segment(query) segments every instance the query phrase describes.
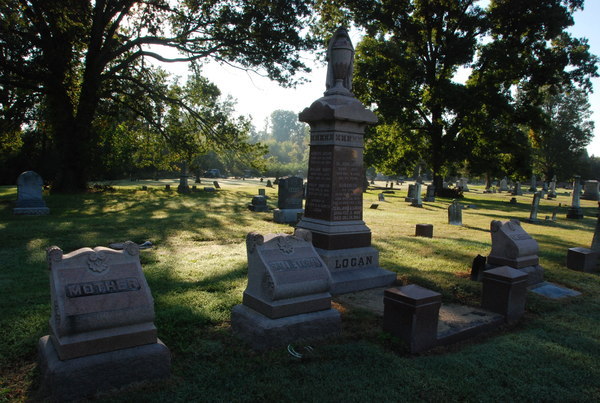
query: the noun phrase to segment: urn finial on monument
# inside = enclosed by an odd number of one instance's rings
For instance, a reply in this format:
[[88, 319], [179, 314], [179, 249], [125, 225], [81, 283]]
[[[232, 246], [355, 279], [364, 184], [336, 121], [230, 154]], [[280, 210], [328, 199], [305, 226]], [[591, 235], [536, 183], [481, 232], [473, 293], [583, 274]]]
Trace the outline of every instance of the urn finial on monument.
[[364, 132], [367, 125], [376, 123], [378, 119], [374, 113], [366, 108], [351, 92], [354, 50], [348, 32], [340, 27], [329, 42], [327, 53], [328, 66], [325, 93], [299, 114], [299, 120], [310, 125], [310, 147], [305, 212], [297, 227], [311, 232], [313, 245], [330, 270], [332, 277], [332, 294], [338, 294], [387, 285], [394, 281], [395, 274], [380, 268], [378, 264], [378, 251], [371, 246], [371, 232], [363, 220], [363, 188], [364, 168], [363, 164]]

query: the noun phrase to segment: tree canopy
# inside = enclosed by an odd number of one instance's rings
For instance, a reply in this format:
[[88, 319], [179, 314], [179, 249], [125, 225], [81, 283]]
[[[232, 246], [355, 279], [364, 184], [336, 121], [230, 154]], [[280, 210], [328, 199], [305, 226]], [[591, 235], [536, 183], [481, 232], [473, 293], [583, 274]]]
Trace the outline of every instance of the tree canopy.
[[[305, 68], [298, 56], [298, 50], [311, 48], [315, 42], [301, 33], [311, 16], [308, 2], [298, 0], [208, 0], [191, 0], [176, 2], [165, 0], [0, 0], [0, 88], [5, 95], [2, 101], [2, 122], [3, 137], [10, 129], [21, 126], [32, 109], [37, 111], [36, 122], [45, 125], [59, 157], [53, 189], [61, 191], [80, 191], [86, 188], [89, 175], [88, 162], [99, 142], [98, 133], [92, 127], [101, 104], [110, 100], [145, 118], [164, 101], [181, 102], [167, 93], [158, 72], [148, 59], [166, 62], [196, 62], [208, 58], [250, 69], [258, 69], [271, 78], [282, 83], [289, 83], [293, 74]], [[216, 144], [227, 141], [215, 127], [216, 123], [201, 113], [195, 113], [182, 101], [180, 105], [202, 125], [205, 136]], [[144, 94], [152, 103], [141, 106], [131, 94]]]
[[[597, 58], [590, 54], [586, 39], [573, 38], [566, 30], [573, 22], [572, 13], [583, 6], [583, 0], [492, 0], [483, 8], [477, 0], [382, 0], [374, 2], [358, 0], [321, 0], [316, 3], [323, 16], [322, 25], [327, 26], [352, 22], [365, 30], [365, 38], [357, 45], [354, 91], [365, 104], [372, 105], [379, 116], [381, 124], [370, 131], [366, 143], [366, 160], [387, 173], [408, 173], [420, 159], [425, 160], [433, 172], [436, 188], [441, 189], [442, 176], [460, 161], [494, 155], [489, 162], [499, 165], [517, 151], [514, 146], [527, 143], [526, 133], [517, 129], [517, 125], [532, 123], [530, 118], [540, 116], [529, 112], [543, 101], [540, 89], [545, 86], [560, 88], [573, 85], [587, 91], [591, 89], [590, 77], [597, 76]], [[464, 68], [470, 73], [468, 80], [456, 80], [457, 73]], [[516, 95], [518, 88], [527, 96], [527, 103], [517, 103]], [[472, 164], [473, 169], [483, 169], [484, 164]], [[515, 141], [496, 141], [500, 138], [508, 138]]]

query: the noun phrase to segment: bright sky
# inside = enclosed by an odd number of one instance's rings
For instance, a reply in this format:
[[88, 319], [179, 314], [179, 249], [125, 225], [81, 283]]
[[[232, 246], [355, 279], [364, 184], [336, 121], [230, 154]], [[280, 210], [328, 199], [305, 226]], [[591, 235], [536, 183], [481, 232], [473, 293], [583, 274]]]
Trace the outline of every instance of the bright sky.
[[[231, 67], [212, 63], [206, 65], [203, 70], [206, 76], [219, 87], [224, 95], [230, 94], [237, 101], [236, 111], [241, 115], [251, 116], [258, 131], [265, 127], [265, 121], [274, 110], [281, 109], [299, 112], [323, 95], [325, 85], [326, 67], [313, 62], [314, 56], [308, 54], [305, 62], [314, 69], [310, 74], [304, 77], [310, 82], [292, 89], [283, 88], [266, 78]], [[588, 39], [592, 54], [600, 56], [600, 25], [598, 21], [600, 14], [600, 0], [586, 0], [585, 9], [575, 14], [575, 24], [570, 31], [577, 37], [584, 37]], [[600, 78], [594, 78], [593, 83], [595, 92], [589, 97], [593, 114], [591, 119], [595, 121], [595, 137], [587, 148], [590, 155], [600, 156]], [[186, 67], [182, 65], [176, 66], [170, 64], [169, 69], [176, 74], [185, 75]], [[359, 33], [351, 32], [350, 35], [355, 46], [360, 38]]]

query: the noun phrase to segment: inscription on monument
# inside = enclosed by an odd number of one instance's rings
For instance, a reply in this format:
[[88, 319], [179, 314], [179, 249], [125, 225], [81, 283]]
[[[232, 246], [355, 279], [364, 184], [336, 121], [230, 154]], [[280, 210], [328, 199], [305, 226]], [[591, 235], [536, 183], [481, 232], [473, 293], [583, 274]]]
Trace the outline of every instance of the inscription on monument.
[[133, 277], [125, 278], [111, 280], [107, 280], [91, 282], [68, 284], [65, 286], [66, 296], [70, 298], [81, 297], [129, 291], [138, 291], [141, 287], [139, 281]]
[[335, 259], [335, 269], [340, 269], [360, 267], [366, 265], [371, 265], [373, 262], [373, 256], [358, 256], [360, 257], [346, 258], [341, 258]]
[[301, 269], [314, 268], [321, 267], [322, 265], [320, 260], [316, 258], [312, 257], [312, 258], [297, 259], [291, 260], [285, 260], [270, 262], [269, 267], [276, 271], [301, 270]]

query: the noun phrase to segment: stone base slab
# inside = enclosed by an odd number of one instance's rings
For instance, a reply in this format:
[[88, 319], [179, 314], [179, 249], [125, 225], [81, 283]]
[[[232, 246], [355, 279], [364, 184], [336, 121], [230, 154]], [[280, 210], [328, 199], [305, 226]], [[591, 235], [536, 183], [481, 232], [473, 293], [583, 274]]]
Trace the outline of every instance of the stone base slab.
[[50, 211], [51, 210], [47, 207], [17, 207], [13, 208], [13, 214], [16, 215], [48, 215]]
[[292, 343], [302, 342], [340, 336], [341, 332], [341, 315], [337, 310], [331, 309], [274, 319], [270, 319], [263, 315], [244, 305], [240, 304], [233, 308], [231, 318], [231, 324], [234, 335], [248, 343], [253, 349], [259, 351]]
[[50, 396], [52, 400], [62, 401], [75, 399], [120, 387], [136, 382], [170, 377], [171, 356], [168, 348], [159, 340], [155, 343], [67, 360], [60, 360], [49, 336], [45, 336], [39, 339], [38, 347], [39, 365], [41, 373], [41, 384], [39, 392], [40, 396]]
[[259, 297], [252, 295], [246, 290], [243, 295], [243, 301], [244, 305], [271, 319], [275, 319], [312, 312], [331, 309], [331, 295], [329, 292], [309, 295], [273, 301], [267, 301]]
[[294, 223], [298, 222], [298, 214], [304, 213], [304, 209], [273, 209], [273, 218], [275, 222], [280, 223]]
[[316, 248], [317, 252], [326, 264], [331, 274], [332, 278], [331, 294], [336, 295], [373, 288], [387, 286], [394, 282], [396, 278], [396, 274], [379, 267], [379, 251], [373, 247], [363, 247], [361, 248], [356, 248], [332, 250], [327, 250]]

